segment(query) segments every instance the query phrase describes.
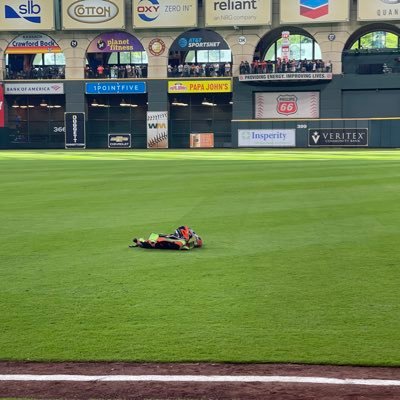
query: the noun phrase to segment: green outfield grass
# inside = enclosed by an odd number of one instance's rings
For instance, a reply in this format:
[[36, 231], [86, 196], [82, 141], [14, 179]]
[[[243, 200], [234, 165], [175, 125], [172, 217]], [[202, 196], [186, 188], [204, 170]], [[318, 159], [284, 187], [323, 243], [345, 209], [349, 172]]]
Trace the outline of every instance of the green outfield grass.
[[[377, 365], [400, 365], [400, 151], [215, 150], [211, 151], [0, 151], [0, 360], [98, 360], [177, 361], [290, 362]], [[146, 236], [152, 232], [170, 232], [183, 223], [189, 225], [203, 237], [206, 247], [188, 252], [158, 251], [127, 248], [133, 236]]]

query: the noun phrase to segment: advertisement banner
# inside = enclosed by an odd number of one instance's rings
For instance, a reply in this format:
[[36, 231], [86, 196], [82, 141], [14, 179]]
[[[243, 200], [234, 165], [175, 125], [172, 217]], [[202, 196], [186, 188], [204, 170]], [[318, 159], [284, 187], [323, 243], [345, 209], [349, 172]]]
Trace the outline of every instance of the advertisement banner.
[[88, 94], [131, 94], [146, 93], [147, 91], [146, 82], [142, 81], [128, 81], [114, 82], [116, 81], [108, 82], [103, 82], [91, 82], [85, 84], [85, 93]]
[[64, 94], [64, 83], [6, 83], [4, 91], [6, 95], [15, 94], [29, 95], [36, 94], [40, 95], [41, 94]]
[[328, 129], [309, 129], [308, 136], [308, 147], [325, 147], [329, 146], [338, 147], [364, 147], [368, 146], [368, 128], [334, 128]]
[[168, 112], [147, 112], [147, 148], [168, 148]]
[[287, 81], [310, 80], [332, 80], [334, 74], [330, 73], [276, 73], [272, 74], [249, 74], [239, 75], [239, 80], [242, 81]]
[[55, 29], [54, 16], [54, 2], [47, 0], [9, 0], [5, 1], [2, 1], [0, 7], [0, 31], [36, 31], [53, 30]]
[[308, 24], [317, 23], [328, 23], [349, 21], [350, 11], [350, 5], [349, 0], [280, 0], [280, 24], [295, 23], [304, 23]]
[[181, 81], [168, 81], [168, 93], [227, 93], [232, 92], [232, 83], [230, 79], [226, 79], [224, 80], [203, 80]]
[[226, 0], [222, 1], [216, 0], [207, 0], [205, 3], [205, 26], [215, 27], [222, 26], [239, 26], [262, 25], [271, 25], [272, 9], [272, 0]]
[[2, 84], [0, 84], [0, 128], [4, 128], [5, 124], [5, 120], [4, 105], [4, 89]]
[[133, 28], [148, 28], [153, 29], [164, 28], [197, 27], [197, 0], [132, 0], [132, 12]]
[[296, 147], [296, 129], [267, 129], [247, 130], [249, 129], [242, 130], [238, 129], [238, 146], [241, 147]]
[[182, 52], [180, 51], [201, 50], [230, 50], [229, 45], [225, 41], [220, 34], [211, 30], [205, 29], [194, 29], [183, 33], [176, 38], [170, 48], [170, 51], [175, 51]]
[[87, 50], [87, 53], [99, 53], [122, 52], [131, 52], [144, 51], [144, 48], [140, 41], [134, 36], [128, 33], [124, 32], [108, 32], [100, 35], [95, 38], [90, 44]]
[[33, 33], [31, 34], [27, 34], [21, 35], [12, 40], [8, 46], [5, 51], [6, 54], [32, 54], [55, 53], [61, 53], [62, 51], [58, 45], [53, 39], [46, 35], [39, 33]]
[[319, 92], [257, 92], [255, 95], [255, 118], [260, 119], [266, 118], [271, 119], [282, 118], [286, 119], [290, 118], [294, 119], [303, 118], [319, 118], [319, 110], [320, 96]]
[[377, 21], [396, 20], [400, 20], [400, 0], [369, 0], [367, 1], [358, 1], [357, 10], [357, 19], [360, 21]]
[[212, 133], [191, 133], [190, 136], [190, 148], [213, 148], [214, 146], [214, 134]]
[[65, 122], [65, 149], [82, 148], [86, 148], [86, 135], [85, 116], [85, 112], [64, 112]]
[[115, 29], [125, 29], [125, 7], [124, 0], [62, 0], [62, 29], [67, 30], [92, 30]]
[[131, 148], [131, 134], [108, 134], [108, 148]]

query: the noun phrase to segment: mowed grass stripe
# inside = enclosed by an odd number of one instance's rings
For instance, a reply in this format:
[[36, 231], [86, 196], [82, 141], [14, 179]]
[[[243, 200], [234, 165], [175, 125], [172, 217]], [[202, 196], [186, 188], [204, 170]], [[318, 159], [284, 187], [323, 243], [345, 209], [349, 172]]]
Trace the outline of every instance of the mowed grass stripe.
[[[400, 365], [400, 346], [396, 346], [400, 326], [397, 290], [400, 279], [398, 270], [399, 202], [399, 153], [393, 151], [307, 152], [271, 151], [205, 152], [204, 159], [190, 160], [190, 151], [151, 153], [158, 160], [139, 159], [148, 152], [93, 152], [100, 159], [91, 159], [92, 152], [57, 152], [59, 159], [51, 152], [1, 152], [0, 241], [0, 359], [25, 360], [84, 360], [294, 362], [387, 365]], [[126, 247], [133, 236], [172, 230], [183, 223], [189, 224], [205, 238], [205, 249], [186, 253], [131, 250]], [[258, 160], [237, 160], [244, 155]]]

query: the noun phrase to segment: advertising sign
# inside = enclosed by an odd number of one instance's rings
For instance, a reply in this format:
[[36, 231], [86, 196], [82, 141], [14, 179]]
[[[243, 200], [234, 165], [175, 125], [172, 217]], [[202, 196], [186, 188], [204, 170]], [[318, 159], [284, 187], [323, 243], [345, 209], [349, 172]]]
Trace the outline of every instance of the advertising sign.
[[31, 54], [54, 53], [61, 53], [62, 51], [58, 45], [53, 39], [46, 35], [39, 33], [33, 33], [31, 34], [27, 34], [21, 35], [12, 40], [8, 46], [5, 51], [6, 54]]
[[2, 84], [0, 84], [0, 128], [3, 128], [5, 125], [5, 121], [4, 104], [4, 89]]
[[280, 0], [280, 24], [295, 23], [304, 23], [308, 24], [317, 23], [323, 23], [342, 22], [349, 21], [350, 9], [349, 0]]
[[333, 74], [331, 73], [279, 73], [279, 74], [276, 73], [272, 74], [249, 74], [239, 75], [239, 80], [242, 81], [288, 81], [309, 80], [332, 80]]
[[115, 29], [125, 29], [125, 7], [124, 0], [62, 0], [62, 29], [67, 30], [92, 30]]
[[226, 79], [224, 80], [203, 80], [181, 81], [168, 81], [168, 93], [227, 93], [232, 92], [232, 83], [230, 79]]
[[168, 148], [168, 112], [147, 112], [147, 148]]
[[296, 133], [295, 129], [275, 129], [253, 130], [242, 130], [238, 129], [238, 146], [241, 147], [296, 147]]
[[190, 148], [213, 148], [214, 146], [214, 134], [212, 133], [191, 133], [190, 136]]
[[32, 31], [55, 30], [54, 17], [54, 2], [47, 0], [8, 0], [0, 3], [0, 31]]
[[358, 10], [357, 19], [361, 21], [372, 21], [395, 20], [400, 20], [400, 0], [371, 0], [365, 1], [358, 1]]
[[127, 52], [144, 51], [144, 48], [140, 41], [134, 36], [128, 33], [124, 32], [110, 32], [108, 33], [104, 33], [98, 36], [92, 41], [87, 50], [87, 53], [99, 53], [122, 52]]
[[185, 32], [178, 36], [170, 47], [170, 51], [178, 51], [203, 50], [228, 50], [230, 49], [228, 45], [222, 37], [217, 33], [211, 30], [203, 29], [195, 29]]
[[319, 92], [257, 92], [255, 95], [255, 118], [269, 118], [273, 119], [278, 118], [282, 118], [286, 119], [291, 118], [319, 118], [319, 107], [320, 97]]
[[308, 136], [308, 147], [324, 147], [328, 146], [343, 147], [364, 147], [368, 146], [368, 128], [333, 128], [329, 129], [309, 129]]
[[281, 35], [282, 40], [281, 45], [281, 51], [282, 59], [286, 61], [286, 63], [289, 59], [290, 55], [290, 32], [288, 31], [283, 31]]
[[27, 95], [38, 94], [38, 95], [45, 94], [64, 94], [64, 83], [6, 83], [5, 86], [4, 91], [6, 95], [15, 94]]
[[222, 1], [216, 0], [207, 0], [205, 3], [205, 26], [217, 27], [220, 26], [234, 26], [261, 25], [271, 25], [272, 5], [272, 0], [226, 0]]
[[132, 12], [133, 28], [148, 28], [153, 29], [164, 28], [197, 27], [197, 0], [132, 0]]
[[131, 134], [108, 134], [108, 148], [131, 148]]
[[109, 82], [105, 82], [94, 82], [86, 83], [85, 86], [86, 87], [85, 92], [87, 94], [123, 94], [146, 93], [147, 91], [146, 82], [140, 81], [128, 81], [114, 82], [116, 81]]
[[86, 136], [85, 117], [85, 113], [81, 112], [64, 112], [65, 120], [65, 149], [82, 148], [86, 148]]

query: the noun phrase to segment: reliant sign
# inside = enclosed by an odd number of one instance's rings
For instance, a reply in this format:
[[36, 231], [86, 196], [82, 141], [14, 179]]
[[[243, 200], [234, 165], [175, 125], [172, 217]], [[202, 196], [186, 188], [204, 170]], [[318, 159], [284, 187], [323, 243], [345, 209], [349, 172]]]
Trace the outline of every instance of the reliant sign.
[[62, 5], [62, 25], [64, 30], [83, 30], [114, 29], [125, 29], [125, 11], [124, 0], [63, 0]]
[[15, 94], [28, 95], [36, 94], [40, 95], [45, 94], [64, 94], [64, 83], [8, 83], [5, 84], [4, 93], [7, 95]]
[[54, 30], [54, 2], [47, 0], [6, 0], [1, 2], [0, 9], [0, 31], [5, 31]]
[[132, 10], [133, 28], [149, 28], [153, 29], [164, 28], [191, 27], [197, 27], [197, 0], [132, 0]]
[[333, 147], [364, 147], [368, 146], [368, 128], [333, 128], [331, 129], [309, 129], [308, 138], [308, 147], [326, 147], [328, 146]]
[[238, 130], [238, 146], [241, 147], [296, 147], [296, 133], [295, 129], [265, 129], [263, 130]]
[[323, 23], [342, 22], [349, 21], [350, 11], [350, 5], [349, 0], [280, 0], [280, 24], [295, 23], [304, 23], [308, 24], [317, 23]]
[[180, 81], [168, 81], [168, 93], [227, 93], [232, 92], [232, 83], [230, 79], [224, 80], [206, 80], [200, 79], [202, 80]]
[[400, 20], [400, 0], [371, 0], [365, 1], [358, 1], [358, 20], [363, 21], [377, 21], [396, 20]]
[[210, 27], [227, 26], [268, 25], [271, 25], [272, 4], [272, 0], [207, 0], [205, 3], [205, 25]]

